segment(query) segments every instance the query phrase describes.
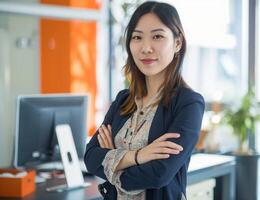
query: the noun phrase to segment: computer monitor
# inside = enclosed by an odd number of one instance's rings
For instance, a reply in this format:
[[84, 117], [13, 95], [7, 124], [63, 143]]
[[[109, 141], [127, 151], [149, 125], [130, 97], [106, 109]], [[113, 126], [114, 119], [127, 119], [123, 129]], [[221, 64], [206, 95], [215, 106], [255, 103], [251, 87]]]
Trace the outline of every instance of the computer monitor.
[[36, 168], [42, 164], [61, 160], [59, 150], [57, 139], [55, 131], [55, 126], [61, 124], [69, 124], [71, 128], [77, 152], [79, 159], [83, 159], [85, 149], [87, 134], [87, 125], [86, 116], [88, 99], [87, 95], [78, 95], [66, 94], [60, 95], [54, 94], [56, 95], [33, 95], [19, 96], [17, 102], [16, 125], [14, 160], [14, 167], [23, 167]]

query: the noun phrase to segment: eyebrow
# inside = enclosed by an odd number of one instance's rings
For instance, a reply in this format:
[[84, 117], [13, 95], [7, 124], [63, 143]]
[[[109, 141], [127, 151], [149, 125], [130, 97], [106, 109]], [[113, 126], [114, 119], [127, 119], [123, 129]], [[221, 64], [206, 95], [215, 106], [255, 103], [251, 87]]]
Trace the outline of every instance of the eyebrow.
[[[165, 30], [160, 28], [158, 29], [154, 29], [150, 31], [153, 32], [161, 31], [165, 32]], [[134, 32], [143, 33], [143, 31], [137, 30], [132, 31]]]

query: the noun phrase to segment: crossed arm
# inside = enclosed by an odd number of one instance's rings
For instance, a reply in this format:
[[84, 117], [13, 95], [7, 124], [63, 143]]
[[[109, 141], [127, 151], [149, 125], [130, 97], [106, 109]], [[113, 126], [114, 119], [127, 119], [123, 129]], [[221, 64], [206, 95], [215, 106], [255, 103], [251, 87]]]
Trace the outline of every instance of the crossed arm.
[[[183, 147], [173, 142], [169, 141], [167, 141], [167, 139], [174, 138], [179, 138], [181, 134], [175, 133], [166, 133], [145, 147], [139, 150], [137, 157], [138, 162], [139, 164], [143, 164], [153, 160], [164, 159], [170, 158], [170, 154], [179, 154], [183, 149]], [[97, 137], [101, 148], [111, 149], [115, 149], [112, 139], [112, 129], [111, 125], [106, 126], [102, 125], [99, 129], [99, 133]], [[120, 161], [115, 170], [116, 171], [122, 170], [129, 167], [136, 165], [135, 158], [136, 151], [133, 151], [129, 150]]]

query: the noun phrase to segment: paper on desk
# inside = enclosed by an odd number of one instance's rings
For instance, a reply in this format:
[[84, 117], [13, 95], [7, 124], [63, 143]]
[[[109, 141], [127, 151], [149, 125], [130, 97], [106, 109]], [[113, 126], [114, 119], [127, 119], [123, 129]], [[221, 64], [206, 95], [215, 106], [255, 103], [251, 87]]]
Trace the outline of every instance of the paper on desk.
[[1, 172], [0, 177], [7, 178], [22, 178], [26, 176], [27, 174], [27, 172], [26, 171], [22, 171], [24, 172], [20, 172], [15, 174], [4, 172], [6, 173], [2, 173]]

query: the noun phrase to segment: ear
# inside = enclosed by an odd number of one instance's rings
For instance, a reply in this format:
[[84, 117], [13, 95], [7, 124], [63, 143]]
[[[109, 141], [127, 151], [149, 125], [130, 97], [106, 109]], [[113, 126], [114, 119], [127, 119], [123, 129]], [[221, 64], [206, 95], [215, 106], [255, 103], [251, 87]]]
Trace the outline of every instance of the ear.
[[180, 50], [182, 46], [182, 41], [180, 37], [177, 37], [175, 40], [175, 45], [174, 43], [175, 47], [175, 53], [178, 53]]

